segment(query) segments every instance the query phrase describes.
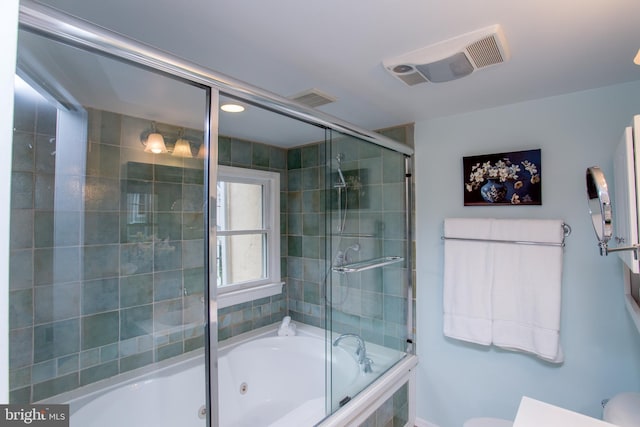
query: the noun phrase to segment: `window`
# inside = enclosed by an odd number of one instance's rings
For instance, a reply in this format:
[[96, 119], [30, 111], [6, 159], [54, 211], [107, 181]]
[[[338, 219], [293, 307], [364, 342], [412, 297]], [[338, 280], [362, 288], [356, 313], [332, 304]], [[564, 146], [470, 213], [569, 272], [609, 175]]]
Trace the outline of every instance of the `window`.
[[280, 186], [278, 173], [224, 166], [219, 166], [218, 171], [217, 196], [217, 282], [219, 297], [219, 304], [222, 307], [279, 293], [283, 290], [280, 274], [280, 241], [279, 196]]

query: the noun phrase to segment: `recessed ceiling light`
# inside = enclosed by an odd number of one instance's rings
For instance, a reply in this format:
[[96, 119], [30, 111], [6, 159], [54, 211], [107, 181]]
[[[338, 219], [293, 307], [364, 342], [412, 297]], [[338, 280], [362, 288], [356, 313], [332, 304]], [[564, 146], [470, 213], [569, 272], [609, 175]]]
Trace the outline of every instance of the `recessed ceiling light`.
[[243, 112], [245, 109], [245, 107], [241, 105], [237, 104], [228, 103], [226, 104], [221, 105], [220, 109], [226, 112], [233, 112], [231, 113]]

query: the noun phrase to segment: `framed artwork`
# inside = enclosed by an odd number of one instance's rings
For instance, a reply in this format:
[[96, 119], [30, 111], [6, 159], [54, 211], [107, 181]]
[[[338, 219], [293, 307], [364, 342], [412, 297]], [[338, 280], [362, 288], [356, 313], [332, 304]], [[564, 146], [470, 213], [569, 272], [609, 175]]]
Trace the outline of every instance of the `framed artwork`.
[[541, 149], [463, 157], [464, 202], [464, 206], [527, 205], [541, 205]]

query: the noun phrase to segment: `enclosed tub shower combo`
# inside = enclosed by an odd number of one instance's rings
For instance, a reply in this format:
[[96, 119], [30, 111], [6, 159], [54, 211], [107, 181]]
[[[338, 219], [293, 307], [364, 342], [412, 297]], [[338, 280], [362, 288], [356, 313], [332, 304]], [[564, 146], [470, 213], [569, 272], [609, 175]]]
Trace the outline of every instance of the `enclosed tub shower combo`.
[[[11, 404], [69, 403], [71, 426], [282, 426], [413, 425], [414, 370], [411, 217], [411, 150], [402, 136], [409, 132], [402, 126], [378, 133], [366, 131], [305, 106], [219, 74], [31, 1], [21, 2], [16, 80], [11, 195], [9, 366]], [[221, 111], [219, 107], [232, 101], [246, 110], [237, 114]]]

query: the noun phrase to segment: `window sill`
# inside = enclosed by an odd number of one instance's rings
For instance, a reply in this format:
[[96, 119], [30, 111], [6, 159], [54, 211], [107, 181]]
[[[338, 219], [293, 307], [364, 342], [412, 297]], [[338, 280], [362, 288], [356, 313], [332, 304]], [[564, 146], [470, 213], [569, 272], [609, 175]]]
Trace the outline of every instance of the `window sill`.
[[278, 282], [257, 286], [250, 288], [233, 291], [218, 294], [218, 307], [219, 309], [242, 303], [276, 295], [282, 293], [284, 282]]

